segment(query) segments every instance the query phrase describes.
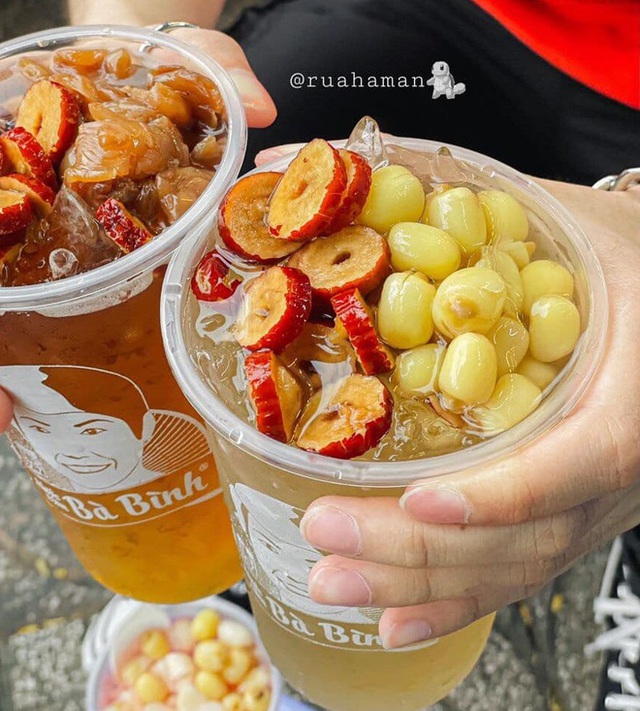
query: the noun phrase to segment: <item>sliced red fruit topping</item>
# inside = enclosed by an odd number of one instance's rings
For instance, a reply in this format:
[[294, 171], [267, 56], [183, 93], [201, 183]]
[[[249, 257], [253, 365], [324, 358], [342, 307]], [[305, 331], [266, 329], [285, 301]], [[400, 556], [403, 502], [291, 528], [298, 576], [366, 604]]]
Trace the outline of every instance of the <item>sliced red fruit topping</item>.
[[381, 342], [375, 329], [372, 316], [368, 306], [358, 289], [351, 289], [332, 296], [331, 302], [337, 317], [342, 324], [354, 349], [359, 362], [367, 375], [373, 375], [391, 370], [394, 366], [394, 357], [390, 350]]
[[389, 391], [376, 377], [354, 374], [347, 377], [338, 384], [334, 392], [327, 398], [327, 392], [320, 391], [311, 398], [302, 416], [296, 443], [300, 448], [327, 456], [343, 459], [348, 459], [359, 456], [376, 445], [388, 430], [391, 424], [393, 403]]
[[204, 256], [198, 265], [191, 282], [191, 289], [198, 300], [212, 302], [226, 300], [234, 294], [241, 282], [238, 278], [231, 275], [229, 266], [223, 259], [217, 250], [213, 250]]
[[55, 198], [55, 193], [52, 188], [45, 184], [41, 181], [19, 173], [14, 173], [4, 176], [0, 176], [0, 190], [10, 190], [23, 193], [28, 197], [31, 202], [32, 206], [39, 215], [44, 216], [48, 215], [51, 211]]
[[303, 405], [303, 389], [296, 379], [272, 351], [260, 351], [249, 355], [245, 361], [245, 372], [249, 385], [249, 397], [256, 414], [256, 424], [259, 431], [281, 442], [288, 442], [291, 438], [295, 424]]
[[265, 348], [280, 352], [299, 335], [310, 314], [312, 295], [309, 280], [301, 271], [287, 267], [274, 266], [268, 269], [250, 283], [246, 290], [235, 328], [235, 336], [240, 345], [250, 350], [257, 351]]
[[299, 335], [285, 350], [281, 356], [286, 365], [298, 364], [302, 361], [310, 362], [319, 361], [317, 362], [336, 363], [346, 361], [353, 356], [353, 351], [346, 337], [335, 326], [316, 322], [307, 322]]
[[18, 231], [27, 226], [31, 219], [32, 215], [32, 209], [28, 197], [23, 193], [10, 190], [0, 190], [0, 235], [7, 235]]
[[56, 186], [56, 178], [51, 160], [35, 137], [23, 127], [16, 127], [0, 136], [0, 142], [5, 156], [12, 172], [24, 174], [39, 180], [52, 187]]
[[95, 216], [102, 226], [106, 233], [122, 250], [126, 254], [138, 248], [154, 237], [142, 222], [130, 213], [122, 203], [114, 198], [109, 198], [97, 208]]
[[339, 154], [345, 166], [347, 182], [340, 204], [327, 231], [331, 233], [338, 231], [352, 223], [362, 210], [370, 189], [372, 176], [371, 168], [365, 159], [357, 153], [344, 149], [340, 149]]
[[55, 82], [46, 79], [37, 82], [30, 87], [24, 96], [17, 113], [16, 126], [24, 128], [34, 136], [48, 155], [53, 163], [57, 163], [62, 157], [73, 141], [76, 134], [80, 115], [80, 107], [75, 97], [70, 90]]
[[322, 298], [329, 298], [335, 294], [351, 288], [357, 288], [365, 296], [379, 285], [391, 271], [389, 250], [386, 240], [371, 228], [360, 226], [351, 226], [331, 235], [317, 239], [298, 250], [288, 261], [288, 265], [301, 270], [309, 277], [314, 292]]
[[282, 239], [306, 241], [325, 232], [339, 207], [346, 184], [346, 168], [337, 150], [323, 139], [314, 139], [301, 149], [287, 169], [271, 198], [267, 219], [269, 230], [272, 235]]
[[301, 244], [277, 239], [270, 234], [265, 220], [270, 198], [283, 174], [275, 172], [265, 172], [247, 176], [237, 182], [227, 194], [221, 206], [219, 218], [219, 230], [221, 238], [230, 250], [251, 261], [266, 262], [277, 261], [297, 250]]

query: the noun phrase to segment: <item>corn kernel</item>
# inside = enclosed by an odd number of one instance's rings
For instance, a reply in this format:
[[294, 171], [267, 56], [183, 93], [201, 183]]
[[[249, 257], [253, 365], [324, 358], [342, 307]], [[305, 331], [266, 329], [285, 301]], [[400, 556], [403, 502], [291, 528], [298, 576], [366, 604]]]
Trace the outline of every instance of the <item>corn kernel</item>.
[[438, 388], [445, 396], [460, 401], [468, 406], [478, 405], [488, 400], [492, 394], [495, 386], [497, 375], [497, 359], [496, 352], [492, 344], [485, 336], [474, 333], [464, 333], [453, 340], [447, 349], [441, 367], [438, 380]]
[[489, 241], [493, 243], [499, 243], [506, 240], [521, 241], [525, 240], [528, 234], [529, 227], [526, 212], [520, 203], [508, 193], [498, 190], [492, 189], [478, 192], [478, 199], [482, 206], [486, 220]]
[[239, 684], [254, 664], [254, 657], [248, 650], [244, 648], [235, 647], [230, 650], [228, 662], [222, 674], [224, 679], [228, 684], [235, 685]]
[[253, 669], [238, 687], [238, 691], [243, 694], [248, 691], [257, 691], [267, 687], [270, 685], [270, 672], [264, 666], [260, 666]]
[[419, 179], [406, 168], [398, 165], [390, 165], [374, 171], [369, 192], [362, 210], [357, 219], [359, 223], [370, 227], [381, 233], [386, 233], [395, 224], [399, 222], [418, 220], [423, 212], [425, 203], [425, 194]]
[[192, 685], [191, 681], [185, 682], [181, 682], [180, 688], [178, 690], [176, 701], [176, 707], [177, 711], [200, 711], [203, 704], [207, 702], [207, 698]]
[[463, 253], [471, 254], [477, 251], [487, 242], [487, 230], [484, 212], [477, 195], [466, 187], [457, 187], [437, 194], [429, 202], [427, 213], [429, 224], [446, 232], [456, 240]]
[[570, 354], [574, 349], [580, 335], [580, 315], [575, 305], [568, 299], [561, 296], [551, 295], [538, 298], [532, 305], [529, 326], [531, 355], [537, 360], [546, 363], [556, 361]]
[[249, 629], [242, 624], [233, 620], [224, 620], [219, 624], [218, 634], [219, 640], [230, 646], [239, 647], [245, 647], [252, 646], [254, 642], [253, 636]]
[[433, 331], [432, 306], [436, 290], [424, 275], [418, 272], [397, 272], [388, 276], [384, 283], [378, 307], [377, 324], [381, 338], [392, 347], [403, 349], [412, 348], [426, 343], [431, 337]]
[[164, 701], [170, 693], [169, 689], [163, 680], [148, 672], [144, 672], [136, 681], [134, 686], [137, 696], [143, 703], [160, 702]]
[[120, 674], [121, 680], [128, 686], [133, 686], [136, 681], [149, 667], [151, 662], [147, 657], [142, 656], [138, 656], [126, 664], [123, 668]]
[[243, 695], [243, 707], [244, 711], [267, 711], [270, 704], [270, 690], [266, 689], [262, 689], [258, 690], [252, 690], [246, 691]]
[[150, 630], [144, 634], [141, 641], [141, 649], [144, 654], [151, 659], [155, 660], [159, 659], [168, 654], [171, 648], [165, 632], [161, 630]]
[[172, 624], [167, 633], [172, 651], [179, 652], [192, 653], [196, 642], [191, 633], [192, 620], [185, 618], [177, 620]]
[[541, 390], [524, 376], [513, 373], [503, 375], [497, 382], [495, 389], [489, 400], [479, 407], [471, 409], [467, 416], [486, 434], [497, 434], [512, 427], [521, 421], [538, 407], [541, 397]]
[[214, 610], [210, 609], [206, 609], [199, 612], [192, 621], [191, 628], [191, 636], [197, 641], [202, 641], [216, 638], [220, 621], [220, 615]]
[[213, 700], [220, 700], [228, 693], [228, 688], [221, 676], [213, 672], [207, 671], [199, 671], [195, 677], [195, 688], [208, 699]]
[[222, 706], [225, 711], [242, 711], [242, 696], [236, 692], [232, 692], [224, 697], [222, 701]]
[[574, 289], [574, 279], [567, 269], [557, 262], [550, 260], [537, 260], [524, 267], [521, 272], [521, 277], [524, 289], [524, 302], [523, 307], [526, 314], [530, 313], [533, 303], [542, 296], [554, 295], [572, 298]]
[[224, 666], [227, 654], [227, 650], [224, 644], [219, 640], [205, 640], [197, 644], [194, 651], [194, 663], [201, 669], [206, 671], [217, 672], [221, 671]]
[[188, 654], [177, 652], [171, 652], [154, 664], [152, 671], [166, 682], [171, 685], [186, 677], [189, 677], [194, 672], [194, 664], [192, 658]]

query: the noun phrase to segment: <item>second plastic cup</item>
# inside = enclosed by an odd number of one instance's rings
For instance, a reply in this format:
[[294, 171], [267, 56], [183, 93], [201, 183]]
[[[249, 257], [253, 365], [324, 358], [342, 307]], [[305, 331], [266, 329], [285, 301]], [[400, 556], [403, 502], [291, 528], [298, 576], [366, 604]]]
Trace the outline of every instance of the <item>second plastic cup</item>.
[[[308, 572], [322, 555], [306, 543], [298, 528], [306, 507], [318, 497], [331, 494], [349, 496], [400, 496], [405, 486], [420, 478], [437, 477], [446, 482], [446, 476], [517, 450], [558, 422], [577, 401], [589, 381], [601, 353], [606, 323], [606, 299], [599, 265], [585, 237], [569, 214], [547, 193], [512, 169], [471, 151], [450, 147], [454, 156], [486, 181], [511, 193], [526, 206], [549, 247], [561, 252], [574, 273], [585, 332], [564, 376], [533, 414], [510, 431], [465, 450], [424, 460], [394, 462], [337, 460], [308, 453], [265, 437], [232, 411], [215, 382], [208, 380], [193, 359], [189, 280], [200, 258], [211, 246], [211, 234], [180, 248], [167, 272], [162, 309], [165, 342], [172, 368], [184, 392], [216, 434], [214, 448], [259, 629], [268, 653], [287, 681], [308, 699], [331, 711], [350, 711], [361, 708], [376, 711], [425, 709], [446, 695], [469, 673], [484, 648], [493, 621], [490, 615], [455, 633], [411, 648], [384, 651], [376, 627], [382, 611], [371, 607], [338, 607], [316, 604], [307, 593]], [[440, 145], [427, 141], [392, 139], [403, 146], [432, 156]], [[288, 162], [283, 159], [261, 169], [282, 171]]]
[[38, 51], [40, 57], [60, 47], [109, 45], [163, 49], [182, 56], [183, 65], [207, 76], [218, 84], [228, 112], [227, 147], [214, 179], [187, 213], [141, 249], [89, 272], [48, 283], [0, 288], [0, 385], [14, 398], [15, 414], [7, 435], [86, 570], [111, 590], [143, 601], [173, 603], [198, 599], [225, 589], [241, 578], [241, 569], [205, 427], [174, 381], [163, 350], [159, 318], [160, 293], [165, 266], [172, 252], [198, 225], [236, 177], [244, 154], [246, 127], [241, 101], [228, 75], [206, 55], [167, 36], [149, 31], [115, 27], [63, 28], [25, 37], [0, 46], [0, 61]]

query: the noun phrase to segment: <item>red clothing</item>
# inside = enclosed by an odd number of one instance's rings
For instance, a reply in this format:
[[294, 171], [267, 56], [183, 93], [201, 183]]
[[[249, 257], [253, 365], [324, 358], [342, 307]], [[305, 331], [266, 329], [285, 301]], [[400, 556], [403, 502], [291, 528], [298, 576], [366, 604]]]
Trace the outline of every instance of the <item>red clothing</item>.
[[494, 17], [532, 50], [559, 69], [600, 93], [636, 109], [640, 109], [640, 0], [474, 0], [477, 4]]

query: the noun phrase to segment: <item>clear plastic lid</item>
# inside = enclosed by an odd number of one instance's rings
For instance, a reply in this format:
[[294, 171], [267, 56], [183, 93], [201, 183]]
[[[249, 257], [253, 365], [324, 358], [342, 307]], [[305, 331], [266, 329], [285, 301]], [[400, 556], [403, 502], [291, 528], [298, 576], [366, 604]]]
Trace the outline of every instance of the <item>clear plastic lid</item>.
[[206, 53], [169, 35], [150, 30], [119, 26], [84, 26], [80, 27], [65, 27], [27, 35], [0, 45], [0, 62], [29, 53], [41, 53], [81, 44], [90, 46], [94, 43], [115, 48], [125, 46], [151, 51], [155, 49], [169, 50], [174, 58], [178, 54], [185, 66], [199, 72], [214, 81], [219, 89], [227, 110], [227, 142], [224, 154], [214, 177], [201, 195], [184, 215], [144, 246], [121, 258], [87, 272], [55, 281], [26, 286], [0, 287], [0, 311], [20, 311], [39, 310], [48, 306], [53, 307], [90, 296], [94, 297], [164, 263], [179, 244], [190, 235], [193, 229], [211, 214], [228, 188], [238, 175], [246, 151], [247, 130], [245, 114], [241, 99], [233, 81], [225, 70]]
[[[343, 461], [308, 452], [273, 440], [233, 413], [203, 378], [186, 348], [184, 330], [193, 326], [184, 319], [184, 304], [190, 293], [189, 282], [196, 265], [211, 245], [211, 230], [203, 226], [193, 240], [181, 246], [172, 259], [165, 280], [161, 310], [162, 324], [168, 358], [175, 376], [187, 398], [216, 433], [234, 443], [240, 449], [277, 468], [317, 480], [370, 487], [406, 486], [416, 479], [449, 474], [496, 459], [522, 448], [566, 417], [584, 393], [599, 363], [605, 343], [608, 315], [607, 294], [602, 270], [592, 246], [572, 215], [552, 196], [531, 179], [503, 164], [476, 152], [447, 144], [452, 156], [467, 169], [474, 183], [506, 190], [524, 204], [539, 231], [574, 273], [582, 320], [586, 325], [576, 348], [562, 375], [537, 409], [519, 424], [503, 433], [462, 450], [430, 458], [391, 462], [355, 460]], [[422, 152], [435, 158], [442, 144], [427, 140], [392, 137], [389, 142], [400, 147]], [[261, 171], [284, 171], [292, 156], [261, 167]]]

